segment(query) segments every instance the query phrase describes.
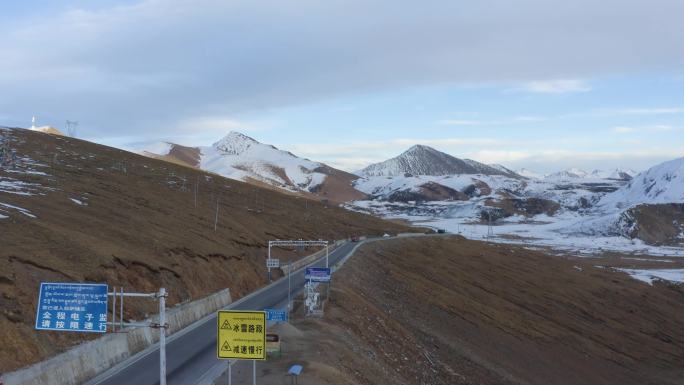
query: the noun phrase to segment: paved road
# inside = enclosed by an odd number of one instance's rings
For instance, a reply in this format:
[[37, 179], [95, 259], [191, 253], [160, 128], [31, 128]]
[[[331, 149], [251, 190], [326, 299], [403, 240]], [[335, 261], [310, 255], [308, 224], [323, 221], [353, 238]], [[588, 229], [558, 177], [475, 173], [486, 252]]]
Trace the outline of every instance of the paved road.
[[[186, 331], [180, 331], [177, 337], [172, 337], [167, 344], [167, 385], [193, 385], [205, 373], [217, 364], [216, 351], [216, 314], [192, 326]], [[148, 385], [159, 384], [159, 352], [157, 346], [141, 353], [93, 380], [89, 381], [86, 385], [118, 385], [125, 384]], [[256, 292], [231, 305], [226, 309], [247, 310], [258, 310], [275, 307], [279, 304], [287, 302], [288, 280], [284, 277], [262, 290]], [[351, 253], [357, 243], [346, 243], [330, 253], [329, 262], [331, 266]], [[304, 269], [292, 273], [292, 295], [301, 290], [304, 284]], [[325, 256], [310, 265], [311, 266], [325, 266]]]

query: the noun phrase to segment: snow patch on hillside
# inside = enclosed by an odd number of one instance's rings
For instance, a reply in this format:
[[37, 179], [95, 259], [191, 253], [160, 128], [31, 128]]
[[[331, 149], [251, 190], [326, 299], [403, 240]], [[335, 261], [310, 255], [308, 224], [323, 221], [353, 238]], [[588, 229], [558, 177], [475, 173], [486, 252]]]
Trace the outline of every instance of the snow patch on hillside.
[[460, 175], [434, 176], [429, 175], [413, 176], [382, 176], [362, 178], [358, 179], [355, 183], [355, 188], [369, 195], [385, 197], [396, 191], [418, 191], [422, 185], [431, 182], [456, 190], [461, 191], [479, 181], [487, 184], [493, 191], [502, 189], [517, 190], [521, 187], [521, 182], [518, 180], [495, 175], [478, 175], [462, 174]]
[[684, 283], [684, 269], [665, 269], [651, 270], [618, 268], [616, 270], [624, 272], [636, 279], [652, 285], [655, 280], [663, 280], [671, 282]]
[[2, 210], [5, 212], [10, 212], [11, 210], [15, 210], [28, 217], [33, 218], [38, 218], [27, 209], [13, 205], [1, 202], [0, 201], [0, 206], [2, 206]]

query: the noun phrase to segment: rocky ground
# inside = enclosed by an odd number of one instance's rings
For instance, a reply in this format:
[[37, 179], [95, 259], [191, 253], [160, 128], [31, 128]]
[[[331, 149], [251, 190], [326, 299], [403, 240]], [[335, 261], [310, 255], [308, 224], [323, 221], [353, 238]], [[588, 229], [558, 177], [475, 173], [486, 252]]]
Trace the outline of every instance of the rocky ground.
[[[589, 259], [568, 256], [562, 257], [509, 245], [493, 245], [452, 236], [393, 240], [365, 245], [334, 277], [331, 299], [323, 319], [296, 319], [280, 328], [284, 342], [284, 356], [259, 364], [260, 385], [290, 384], [284, 373], [294, 362], [305, 366], [299, 384], [655, 384], [684, 384], [684, 291], [682, 286], [657, 281], [651, 286], [604, 266], [629, 262], [610, 255]], [[650, 267], [668, 263], [654, 261], [634, 261]]]

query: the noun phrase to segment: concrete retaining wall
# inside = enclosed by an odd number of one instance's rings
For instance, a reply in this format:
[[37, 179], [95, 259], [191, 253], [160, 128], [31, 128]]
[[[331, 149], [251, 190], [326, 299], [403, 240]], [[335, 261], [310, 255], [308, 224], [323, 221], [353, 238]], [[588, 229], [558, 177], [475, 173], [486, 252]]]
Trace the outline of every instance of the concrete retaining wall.
[[[127, 333], [118, 333], [108, 334], [99, 339], [84, 343], [68, 351], [50, 359], [2, 376], [0, 382], [5, 385], [77, 385], [82, 383], [157, 342], [159, 338], [159, 331], [146, 327], [130, 329]], [[168, 336], [216, 311], [229, 305], [232, 301], [228, 288], [204, 298], [183, 304], [167, 310], [167, 321], [169, 325]], [[158, 315], [145, 322], [158, 322]]]

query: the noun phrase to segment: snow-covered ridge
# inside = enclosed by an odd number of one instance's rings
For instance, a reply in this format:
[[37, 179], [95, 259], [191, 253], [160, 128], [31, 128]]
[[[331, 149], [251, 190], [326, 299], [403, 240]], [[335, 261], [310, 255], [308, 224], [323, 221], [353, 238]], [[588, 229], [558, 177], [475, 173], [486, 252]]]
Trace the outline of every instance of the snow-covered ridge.
[[622, 209], [642, 204], [684, 203], [684, 157], [659, 164], [638, 175], [631, 180], [628, 184], [614, 192], [603, 197], [600, 202], [601, 206], [607, 208], [615, 208]]
[[237, 132], [230, 132], [229, 134], [209, 147], [200, 147], [201, 155], [200, 168], [236, 179], [243, 180], [251, 178], [287, 189], [309, 191], [322, 183], [325, 179], [325, 175], [316, 171], [322, 164], [297, 157], [289, 152], [280, 150], [273, 146], [260, 143], [252, 138]]
[[638, 174], [635, 170], [619, 168], [604, 170], [596, 169], [590, 172], [577, 168], [572, 168], [544, 175], [528, 169], [523, 168], [516, 171], [516, 173], [527, 178], [534, 179], [542, 179], [554, 182], [569, 182], [590, 183], [602, 180], [619, 180], [624, 181], [629, 180]]
[[401, 191], [418, 191], [421, 186], [431, 182], [459, 191], [465, 190], [464, 189], [479, 182], [484, 182], [493, 192], [501, 189], [512, 190], [520, 189], [521, 181], [497, 175], [492, 176], [473, 174], [462, 174], [460, 175], [434, 176], [426, 175], [409, 176], [381, 177], [360, 178], [355, 183], [355, 187], [359, 190], [371, 196], [386, 197], [394, 192]]
[[247, 181], [253, 180], [261, 182], [290, 191], [311, 191], [324, 182], [327, 175], [316, 170], [323, 168], [323, 164], [298, 157], [287, 151], [283, 151], [271, 145], [261, 143], [250, 137], [238, 132], [231, 131], [225, 136], [211, 145], [194, 148], [189, 148], [166, 142], [160, 142], [147, 146], [141, 153], [145, 155], [170, 156], [174, 159], [174, 152], [179, 148], [188, 149], [197, 154], [199, 158], [198, 164], [191, 164], [204, 170], [216, 173], [232, 179]]
[[382, 162], [373, 164], [357, 172], [358, 175], [366, 177], [391, 176], [403, 176], [407, 174], [414, 175], [426, 175], [437, 176], [465, 174], [506, 175], [512, 177], [518, 177], [515, 174], [468, 159], [460, 159], [439, 151], [428, 146], [420, 145], [415, 145], [410, 148], [398, 156]]

